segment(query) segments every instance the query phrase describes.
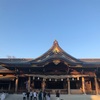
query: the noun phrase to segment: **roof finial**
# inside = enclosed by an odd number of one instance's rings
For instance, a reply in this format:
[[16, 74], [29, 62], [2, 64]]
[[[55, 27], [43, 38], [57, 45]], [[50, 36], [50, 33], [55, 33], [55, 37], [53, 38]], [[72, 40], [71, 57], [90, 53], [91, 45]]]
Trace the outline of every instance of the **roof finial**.
[[58, 44], [58, 41], [56, 40], [55, 39], [54, 44]]

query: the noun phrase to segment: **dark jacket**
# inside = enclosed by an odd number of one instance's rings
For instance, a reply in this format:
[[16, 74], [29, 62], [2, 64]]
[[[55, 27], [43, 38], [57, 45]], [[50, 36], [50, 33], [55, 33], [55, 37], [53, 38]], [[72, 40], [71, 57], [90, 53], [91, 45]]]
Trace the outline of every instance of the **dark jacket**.
[[56, 97], [60, 97], [60, 93], [58, 91], [56, 94]]

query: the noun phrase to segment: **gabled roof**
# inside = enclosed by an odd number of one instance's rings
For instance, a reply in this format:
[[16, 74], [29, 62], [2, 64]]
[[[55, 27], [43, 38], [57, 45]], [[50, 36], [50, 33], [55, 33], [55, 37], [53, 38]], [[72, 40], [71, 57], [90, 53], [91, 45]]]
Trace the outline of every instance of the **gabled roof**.
[[84, 67], [89, 67], [87, 66], [93, 67], [91, 66], [96, 67], [94, 66], [100, 67], [100, 59], [96, 60], [98, 59], [77, 59], [74, 57], [65, 52], [59, 45], [57, 41], [55, 40], [53, 43], [52, 47], [46, 52], [42, 55], [39, 57], [35, 59], [25, 59], [25, 58], [23, 59], [19, 58], [21, 59], [16, 58], [12, 58], [0, 59], [0, 65], [4, 67], [8, 68], [12, 66], [13, 67], [18, 67], [16, 66], [23, 67], [32, 67], [32, 66], [34, 67], [39, 66], [37, 67], [41, 66], [40, 67], [44, 66], [48, 63], [52, 62], [56, 62], [63, 61], [63, 62], [73, 66], [78, 65], [80, 66], [81, 65]]
[[43, 63], [47, 61], [58, 59], [65, 61], [71, 64], [79, 64], [83, 62], [81, 61], [80, 60], [75, 58], [67, 53], [61, 48], [56, 40], [55, 40], [52, 47], [45, 53], [41, 56], [29, 62], [32, 63], [36, 63], [34, 64], [39, 63], [37, 64], [42, 63]]

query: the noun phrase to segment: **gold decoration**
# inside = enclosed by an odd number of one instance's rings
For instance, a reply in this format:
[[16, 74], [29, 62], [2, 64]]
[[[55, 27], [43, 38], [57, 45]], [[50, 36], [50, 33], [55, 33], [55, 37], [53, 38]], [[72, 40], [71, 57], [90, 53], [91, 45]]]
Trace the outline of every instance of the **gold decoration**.
[[56, 53], [60, 52], [58, 48], [56, 46], [53, 51], [55, 53]]
[[53, 63], [56, 65], [60, 63], [60, 60], [53, 60]]

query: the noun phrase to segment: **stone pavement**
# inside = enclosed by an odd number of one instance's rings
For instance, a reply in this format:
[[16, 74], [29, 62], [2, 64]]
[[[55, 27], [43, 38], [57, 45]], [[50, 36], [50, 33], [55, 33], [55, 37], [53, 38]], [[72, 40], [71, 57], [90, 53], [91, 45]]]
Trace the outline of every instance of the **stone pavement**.
[[[100, 100], [100, 95], [60, 95], [60, 100]], [[7, 95], [5, 100], [23, 100], [22, 95], [23, 94], [9, 94]], [[51, 100], [56, 100], [56, 99], [55, 95], [51, 95]]]

